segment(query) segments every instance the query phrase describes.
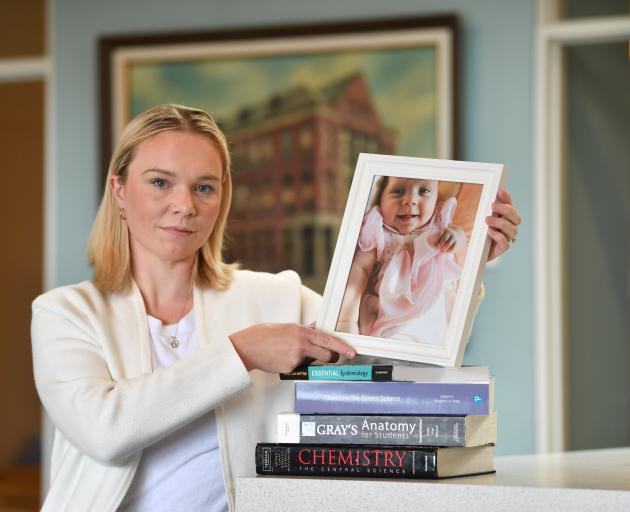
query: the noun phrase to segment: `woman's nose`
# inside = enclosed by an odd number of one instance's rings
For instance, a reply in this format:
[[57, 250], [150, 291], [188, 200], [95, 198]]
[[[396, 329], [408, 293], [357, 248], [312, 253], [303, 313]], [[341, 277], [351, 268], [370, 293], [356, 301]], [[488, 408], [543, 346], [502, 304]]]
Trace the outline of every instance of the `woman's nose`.
[[176, 196], [173, 205], [174, 213], [179, 214], [186, 216], [190, 215], [194, 215], [196, 212], [192, 195], [189, 190], [183, 190]]

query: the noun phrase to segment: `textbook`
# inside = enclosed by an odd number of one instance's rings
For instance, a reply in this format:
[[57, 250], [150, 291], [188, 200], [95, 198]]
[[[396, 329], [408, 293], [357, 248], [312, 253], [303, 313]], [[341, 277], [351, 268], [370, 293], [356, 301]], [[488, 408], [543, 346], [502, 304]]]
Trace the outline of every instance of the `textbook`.
[[493, 447], [489, 445], [469, 448], [457, 447], [442, 448], [432, 447], [339, 445], [281, 444], [259, 443], [255, 449], [256, 473], [263, 475], [284, 475], [340, 477], [364, 477], [414, 479], [435, 479], [494, 472], [493, 461]]
[[395, 381], [464, 383], [471, 382], [488, 382], [490, 378], [488, 366], [472, 366], [457, 368], [427, 367], [419, 367], [403, 365], [301, 365], [292, 372], [280, 374], [280, 380], [335, 380], [358, 381]]
[[288, 413], [279, 413], [277, 417], [277, 427], [278, 443], [337, 444], [379, 444], [433, 446], [460, 446], [465, 447], [478, 446], [496, 443], [496, 413], [484, 416], [381, 416], [359, 415], [312, 415]]
[[397, 414], [406, 415], [489, 415], [493, 410], [493, 389], [494, 377], [487, 383], [431, 383], [409, 382], [346, 382], [324, 381], [296, 381], [295, 386], [295, 412], [302, 414], [362, 414], [385, 415]]

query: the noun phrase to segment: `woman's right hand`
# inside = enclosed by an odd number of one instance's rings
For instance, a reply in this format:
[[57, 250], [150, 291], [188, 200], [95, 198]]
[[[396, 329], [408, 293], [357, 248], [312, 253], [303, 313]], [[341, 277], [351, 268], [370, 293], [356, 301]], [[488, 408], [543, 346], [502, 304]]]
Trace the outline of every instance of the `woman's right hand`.
[[351, 359], [356, 356], [356, 351], [350, 345], [338, 338], [312, 328], [297, 324], [258, 324], [237, 332], [229, 336], [231, 341], [247, 370], [257, 369], [272, 373], [287, 373], [292, 371], [308, 358], [326, 362], [334, 362], [340, 354]]

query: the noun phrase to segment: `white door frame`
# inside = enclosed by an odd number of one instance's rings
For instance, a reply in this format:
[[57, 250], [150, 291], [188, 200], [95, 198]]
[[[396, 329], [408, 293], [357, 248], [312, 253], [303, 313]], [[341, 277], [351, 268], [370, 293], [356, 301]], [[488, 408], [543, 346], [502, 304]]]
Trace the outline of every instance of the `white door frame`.
[[[57, 179], [55, 162], [56, 150], [56, 140], [54, 126], [53, 66], [50, 56], [37, 56], [35, 57], [7, 58], [0, 58], [0, 83], [17, 82], [40, 81], [44, 82], [44, 133], [43, 208], [43, 281], [42, 285], [44, 291], [49, 290], [58, 285], [56, 270], [57, 254], [56, 256], [57, 215], [56, 204]], [[41, 433], [41, 482], [40, 486], [42, 499], [46, 496], [49, 483], [50, 455], [52, 447], [52, 426], [42, 406]], [[51, 55], [53, 47], [52, 26], [52, 2], [46, 1], [45, 6], [46, 31], [48, 35], [46, 43], [46, 52]]]
[[35, 81], [42, 81], [44, 85], [44, 158], [43, 181], [43, 232], [44, 236], [42, 257], [43, 263], [43, 289], [48, 290], [56, 286], [56, 273], [55, 269], [56, 259], [56, 179], [54, 169], [54, 158], [55, 151], [53, 121], [52, 72], [51, 60], [47, 57], [23, 57], [21, 58], [0, 58], [0, 83], [13, 83]]
[[566, 303], [567, 270], [565, 264], [566, 236], [565, 157], [564, 152], [565, 134], [564, 48], [572, 45], [630, 40], [630, 15], [571, 19], [560, 19], [562, 0], [537, 0], [536, 69], [535, 177], [534, 196], [535, 228], [535, 257], [536, 371], [535, 380], [536, 448], [539, 453], [567, 450], [569, 408], [566, 351], [567, 321]]

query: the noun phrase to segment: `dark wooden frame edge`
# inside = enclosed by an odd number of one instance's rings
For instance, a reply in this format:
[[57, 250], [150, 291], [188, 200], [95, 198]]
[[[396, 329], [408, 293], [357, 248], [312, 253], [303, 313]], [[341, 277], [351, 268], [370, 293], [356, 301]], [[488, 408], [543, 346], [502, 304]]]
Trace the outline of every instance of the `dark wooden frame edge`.
[[243, 27], [202, 31], [116, 35], [101, 37], [98, 42], [99, 62], [99, 74], [98, 78], [100, 105], [100, 149], [101, 183], [104, 187], [113, 145], [111, 134], [112, 123], [111, 86], [111, 53], [119, 47], [132, 46], [142, 46], [256, 39], [271, 37], [277, 38], [285, 37], [365, 32], [414, 28], [424, 28], [441, 26], [451, 29], [453, 40], [452, 78], [453, 82], [452, 96], [453, 116], [452, 138], [453, 159], [458, 159], [460, 152], [458, 130], [460, 119], [460, 107], [459, 102], [460, 94], [458, 77], [459, 63], [459, 24], [456, 16], [451, 14], [446, 15], [381, 19], [369, 19], [350, 22], [333, 22], [325, 23]]

